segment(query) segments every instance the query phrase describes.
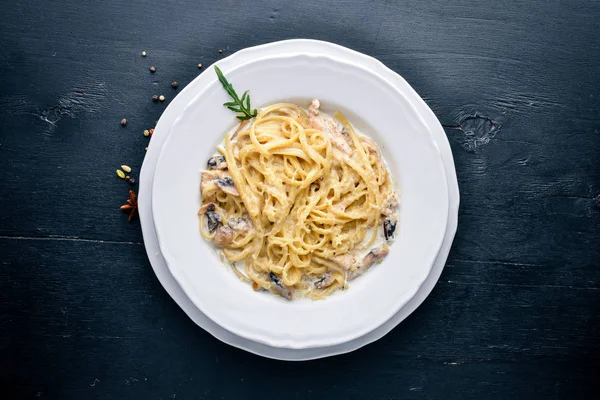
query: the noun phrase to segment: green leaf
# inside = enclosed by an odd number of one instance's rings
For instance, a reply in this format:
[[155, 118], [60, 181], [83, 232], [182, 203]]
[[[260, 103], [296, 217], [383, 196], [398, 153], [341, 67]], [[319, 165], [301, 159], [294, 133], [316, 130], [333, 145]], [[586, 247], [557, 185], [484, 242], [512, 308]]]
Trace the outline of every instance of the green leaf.
[[215, 64], [214, 69], [221, 84], [233, 101], [224, 103], [223, 106], [234, 112], [244, 114], [236, 116], [239, 120], [247, 120], [257, 116], [257, 109], [251, 110], [250, 101], [250, 97], [248, 89], [245, 91], [240, 100], [231, 83], [229, 83], [220, 69]]

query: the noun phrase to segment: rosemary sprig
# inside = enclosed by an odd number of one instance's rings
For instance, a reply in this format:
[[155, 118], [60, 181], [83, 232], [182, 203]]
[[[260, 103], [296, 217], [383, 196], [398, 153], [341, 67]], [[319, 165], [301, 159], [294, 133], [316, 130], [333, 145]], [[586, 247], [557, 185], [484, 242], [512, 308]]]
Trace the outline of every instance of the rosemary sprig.
[[226, 91], [233, 100], [232, 102], [227, 102], [222, 104], [232, 111], [241, 114], [236, 116], [237, 119], [242, 120], [247, 120], [257, 116], [257, 109], [252, 110], [250, 104], [250, 96], [246, 90], [240, 99], [233, 87], [227, 80], [220, 69], [216, 65], [214, 67], [219, 80]]

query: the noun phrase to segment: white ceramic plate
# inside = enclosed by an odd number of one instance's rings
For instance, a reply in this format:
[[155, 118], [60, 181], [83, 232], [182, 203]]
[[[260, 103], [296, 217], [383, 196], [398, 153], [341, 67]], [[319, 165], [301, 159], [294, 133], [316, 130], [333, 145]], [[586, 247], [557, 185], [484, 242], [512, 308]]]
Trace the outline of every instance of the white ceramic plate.
[[221, 67], [232, 67], [257, 58], [268, 56], [302, 52], [312, 54], [327, 54], [362, 65], [385, 77], [398, 88], [402, 88], [426, 121], [441, 152], [447, 177], [449, 194], [449, 214], [445, 238], [437, 258], [429, 275], [415, 296], [391, 318], [375, 330], [352, 341], [334, 346], [296, 350], [276, 348], [242, 338], [227, 331], [215, 323], [195, 307], [172, 276], [160, 251], [151, 211], [152, 203], [151, 191], [156, 164], [162, 147], [170, 133], [169, 129], [184, 105], [193, 98], [195, 93], [210, 82], [209, 74], [202, 74], [182, 90], [166, 109], [157, 125], [141, 169], [139, 183], [139, 205], [140, 219], [145, 247], [150, 263], [159, 281], [166, 291], [194, 323], [222, 342], [257, 355], [278, 360], [297, 361], [311, 360], [350, 352], [376, 341], [388, 333], [414, 311], [427, 297], [434, 287], [442, 272], [457, 228], [459, 202], [459, 190], [451, 150], [443, 129], [434, 114], [425, 103], [403, 78], [374, 58], [332, 43], [314, 40], [296, 39], [271, 43], [241, 50], [217, 63]]
[[191, 300], [201, 311], [228, 331], [248, 339], [275, 347], [298, 349], [336, 345], [360, 337], [381, 325], [397, 312], [416, 292], [428, 275], [443, 240], [447, 222], [448, 194], [445, 175], [439, 152], [424, 121], [404, 95], [383, 78], [360, 66], [325, 56], [299, 54], [259, 59], [224, 72], [236, 87], [250, 90], [255, 106], [293, 99], [304, 99], [307, 104], [312, 97], [319, 97], [326, 108], [340, 110], [379, 143], [402, 192], [402, 202], [398, 238], [383, 263], [355, 282], [350, 290], [318, 302], [296, 300], [291, 303], [277, 297], [254, 292], [219, 261], [214, 250], [199, 235], [196, 213], [200, 202], [198, 191], [201, 170], [223, 136], [234, 124], [233, 115], [221, 105], [228, 99], [216, 78], [189, 103], [173, 126], [169, 140], [163, 148], [155, 174], [153, 193], [153, 214], [162, 252], [173, 275]]

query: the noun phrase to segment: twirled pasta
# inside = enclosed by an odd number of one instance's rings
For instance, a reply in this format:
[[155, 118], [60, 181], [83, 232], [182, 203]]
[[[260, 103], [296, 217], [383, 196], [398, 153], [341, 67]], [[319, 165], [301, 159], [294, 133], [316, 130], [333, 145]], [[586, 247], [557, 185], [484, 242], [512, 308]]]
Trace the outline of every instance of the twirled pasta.
[[280, 103], [261, 109], [255, 119], [242, 122], [234, 133], [226, 135], [224, 146], [217, 149], [219, 154], [211, 158], [202, 176], [202, 204], [199, 211], [201, 234], [221, 248], [226, 259], [231, 263], [244, 262], [244, 273], [233, 267], [240, 278], [253, 283], [254, 290], [267, 289], [289, 299], [296, 293], [306, 294], [315, 299], [324, 298], [337, 289], [347, 287], [347, 281], [362, 273], [387, 254], [388, 249], [385, 243], [373, 249], [362, 259], [358, 252], [369, 249], [377, 239], [382, 220], [385, 239], [391, 239], [396, 225], [397, 198], [391, 183], [390, 176], [378, 148], [372, 140], [357, 133], [340, 113], [334, 114], [339, 123], [319, 110], [319, 101], [314, 99], [307, 111], [294, 104]]

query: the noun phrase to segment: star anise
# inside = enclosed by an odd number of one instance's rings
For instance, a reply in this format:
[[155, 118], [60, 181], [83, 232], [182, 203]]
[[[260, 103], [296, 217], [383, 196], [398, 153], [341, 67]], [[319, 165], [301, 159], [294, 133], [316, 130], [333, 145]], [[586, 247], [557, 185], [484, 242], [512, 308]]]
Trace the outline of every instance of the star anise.
[[136, 194], [132, 191], [134, 190], [130, 190], [129, 193], [129, 198], [126, 203], [120, 207], [120, 209], [130, 214], [129, 215], [128, 221], [132, 221], [138, 214], [138, 210], [137, 199]]

